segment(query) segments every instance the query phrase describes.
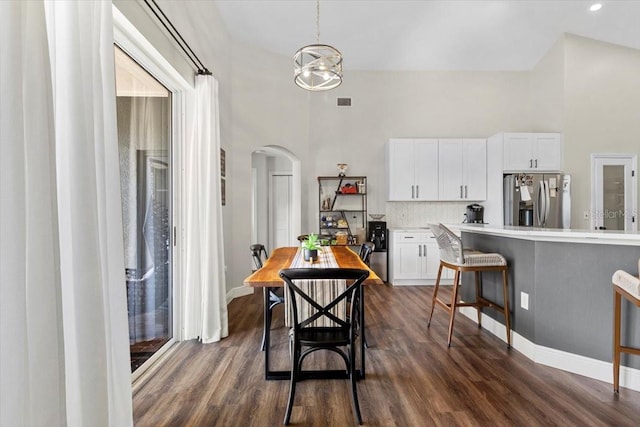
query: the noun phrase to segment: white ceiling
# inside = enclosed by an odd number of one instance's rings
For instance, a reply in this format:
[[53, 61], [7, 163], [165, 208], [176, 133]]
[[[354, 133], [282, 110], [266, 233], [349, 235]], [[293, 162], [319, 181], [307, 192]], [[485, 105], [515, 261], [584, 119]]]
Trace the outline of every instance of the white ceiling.
[[[345, 70], [530, 70], [564, 32], [640, 49], [640, 1], [624, 0], [601, 0], [603, 7], [599, 12], [589, 12], [589, 6], [596, 1], [574, 0], [513, 0], [505, 1], [483, 0], [320, 0], [320, 42], [333, 45], [343, 53]], [[312, 0], [214, 0], [233, 39], [283, 55], [292, 56], [299, 47], [316, 42], [316, 2]]]

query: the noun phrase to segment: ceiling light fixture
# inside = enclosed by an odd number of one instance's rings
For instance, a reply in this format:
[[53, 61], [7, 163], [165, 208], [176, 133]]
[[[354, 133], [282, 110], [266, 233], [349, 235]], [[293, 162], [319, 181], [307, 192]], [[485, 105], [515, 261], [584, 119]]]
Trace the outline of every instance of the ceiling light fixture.
[[590, 6], [589, 10], [593, 12], [600, 10], [602, 8], [602, 4], [600, 3], [595, 3]]
[[320, 44], [320, 9], [319, 0], [316, 0], [316, 19], [317, 37], [316, 44], [307, 45], [299, 49], [294, 56], [294, 80], [297, 85], [302, 88], [311, 91], [321, 91], [333, 89], [342, 83], [342, 54], [335, 48], [329, 45], [324, 44]]

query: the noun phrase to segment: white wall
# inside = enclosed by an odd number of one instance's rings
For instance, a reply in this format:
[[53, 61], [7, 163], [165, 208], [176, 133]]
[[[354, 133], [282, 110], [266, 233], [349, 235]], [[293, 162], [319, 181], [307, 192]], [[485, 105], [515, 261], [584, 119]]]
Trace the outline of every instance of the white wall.
[[564, 129], [565, 147], [565, 169], [572, 174], [572, 225], [577, 228], [589, 228], [589, 220], [583, 220], [583, 211], [590, 211], [590, 153], [627, 153], [640, 155], [640, 51], [568, 34], [565, 38], [565, 73], [564, 77], [565, 97], [565, 125]]
[[529, 107], [530, 128], [521, 130], [535, 132], [561, 132], [564, 127], [564, 55], [565, 42], [562, 36], [549, 50], [530, 72]]

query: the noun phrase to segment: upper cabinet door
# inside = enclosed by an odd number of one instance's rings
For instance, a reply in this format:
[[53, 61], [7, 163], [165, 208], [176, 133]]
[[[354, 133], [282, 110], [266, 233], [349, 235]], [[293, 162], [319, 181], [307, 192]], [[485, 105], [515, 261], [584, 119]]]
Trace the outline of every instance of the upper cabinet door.
[[487, 196], [487, 145], [485, 139], [465, 139], [463, 142], [463, 151], [464, 193], [465, 199], [476, 201], [486, 200]]
[[439, 161], [440, 169], [439, 180], [440, 200], [459, 200], [464, 199], [463, 166], [463, 139], [439, 139]]
[[486, 199], [487, 178], [486, 173], [486, 139], [439, 139], [439, 165], [440, 171], [439, 178], [440, 200], [471, 200], [478, 201]]
[[558, 133], [539, 133], [533, 135], [534, 145], [536, 152], [534, 163], [535, 169], [542, 171], [561, 171], [563, 168], [563, 152], [562, 135]]
[[559, 133], [508, 133], [504, 135], [504, 172], [511, 172], [529, 171], [536, 172], [557, 172], [562, 170], [563, 166], [563, 146], [562, 135]]
[[414, 148], [415, 150], [415, 163], [414, 167], [415, 173], [415, 200], [420, 200], [424, 201], [433, 200], [438, 200], [438, 176], [439, 172], [438, 155], [439, 146], [437, 139], [416, 139]]
[[410, 201], [415, 199], [415, 185], [414, 180], [415, 168], [414, 139], [390, 139], [388, 147], [388, 201]]
[[534, 156], [533, 151], [533, 135], [530, 133], [509, 133], [504, 135], [504, 171], [521, 171], [533, 169], [533, 160]]

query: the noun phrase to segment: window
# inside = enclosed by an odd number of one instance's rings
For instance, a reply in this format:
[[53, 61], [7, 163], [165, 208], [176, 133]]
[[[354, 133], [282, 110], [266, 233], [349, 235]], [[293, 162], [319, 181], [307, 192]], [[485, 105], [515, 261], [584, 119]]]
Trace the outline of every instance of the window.
[[174, 338], [173, 324], [172, 241], [172, 231], [171, 116], [171, 92], [120, 49], [115, 47], [118, 136], [123, 217], [127, 298], [132, 373]]

